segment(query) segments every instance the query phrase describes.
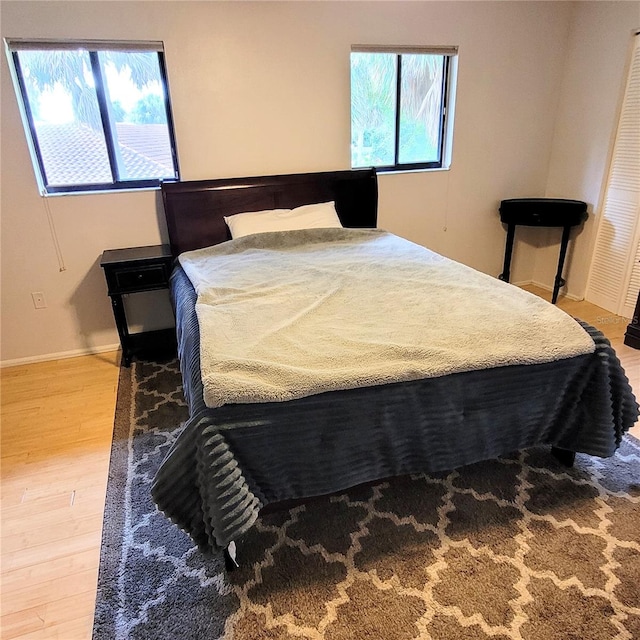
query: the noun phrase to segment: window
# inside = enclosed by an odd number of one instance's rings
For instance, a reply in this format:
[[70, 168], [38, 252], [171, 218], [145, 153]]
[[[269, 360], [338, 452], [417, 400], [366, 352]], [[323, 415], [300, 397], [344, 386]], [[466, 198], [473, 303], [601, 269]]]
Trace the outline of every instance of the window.
[[179, 176], [162, 43], [85, 41], [73, 42], [6, 40], [7, 51], [39, 185], [43, 194], [100, 190], [141, 188], [158, 186], [162, 180], [176, 180]]
[[376, 47], [358, 46], [351, 49], [351, 168], [376, 166], [380, 171], [447, 167], [450, 152], [453, 94], [457, 49], [453, 47], [442, 48]]

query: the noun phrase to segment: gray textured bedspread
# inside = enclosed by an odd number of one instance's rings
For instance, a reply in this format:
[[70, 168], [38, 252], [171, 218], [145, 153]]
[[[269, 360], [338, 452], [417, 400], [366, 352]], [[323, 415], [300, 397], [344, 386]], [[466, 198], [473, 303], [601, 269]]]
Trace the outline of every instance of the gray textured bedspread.
[[596, 352], [550, 363], [504, 367], [460, 373], [443, 377], [326, 393], [285, 402], [229, 405], [209, 410], [203, 402], [199, 360], [199, 334], [195, 308], [195, 292], [184, 272], [178, 267], [171, 278], [185, 395], [191, 416], [156, 476], [152, 492], [158, 507], [202, 547], [225, 546], [251, 528], [262, 506], [278, 501], [331, 493], [364, 482], [407, 473], [445, 471], [543, 443], [602, 457], [613, 455], [623, 435], [637, 419], [638, 407], [617, 357], [602, 333], [584, 324], [596, 344]]

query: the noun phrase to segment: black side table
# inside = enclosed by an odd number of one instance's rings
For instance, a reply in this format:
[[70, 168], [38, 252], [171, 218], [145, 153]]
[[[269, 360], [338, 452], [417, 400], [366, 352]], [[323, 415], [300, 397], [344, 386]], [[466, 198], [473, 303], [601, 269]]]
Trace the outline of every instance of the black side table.
[[557, 301], [559, 290], [566, 283], [562, 276], [562, 272], [567, 250], [571, 227], [581, 224], [587, 218], [587, 206], [585, 202], [575, 200], [544, 198], [527, 198], [523, 199], [511, 199], [502, 201], [499, 209], [501, 221], [508, 225], [503, 272], [497, 277], [509, 283], [510, 273], [510, 267], [516, 226], [562, 227], [563, 230], [557, 272], [555, 278], [552, 299], [554, 305]]
[[154, 245], [156, 246], [138, 247], [103, 251], [100, 265], [104, 270], [108, 290], [108, 294], [111, 298], [114, 316], [123, 352], [123, 364], [128, 367], [133, 356], [142, 352], [175, 349], [176, 339], [174, 328], [129, 334], [123, 300], [123, 296], [148, 291], [168, 288], [173, 260], [169, 245]]

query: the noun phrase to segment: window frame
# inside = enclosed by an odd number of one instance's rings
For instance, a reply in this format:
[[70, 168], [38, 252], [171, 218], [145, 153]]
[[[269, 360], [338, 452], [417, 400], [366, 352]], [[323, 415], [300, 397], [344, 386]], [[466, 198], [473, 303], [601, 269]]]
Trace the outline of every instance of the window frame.
[[[180, 174], [168, 79], [163, 43], [152, 42], [106, 41], [15, 39], [4, 39], [18, 100], [38, 182], [42, 195], [52, 195], [159, 188], [162, 182], [174, 182], [180, 180]], [[47, 175], [19, 57], [20, 51], [35, 50], [48, 50], [87, 50], [91, 64], [91, 73], [95, 84], [96, 96], [112, 179], [112, 182], [101, 182], [63, 185], [48, 185]], [[174, 173], [173, 177], [128, 180], [120, 178], [116, 158], [116, 145], [110, 119], [101, 65], [98, 59], [98, 53], [107, 51], [156, 53], [158, 59], [158, 66], [163, 89], [164, 98], [163, 102], [167, 118], [167, 127]]]
[[[455, 88], [454, 84], [457, 76], [457, 62], [458, 50], [457, 46], [445, 47], [417, 47], [395, 46], [353, 45], [350, 53], [368, 53], [372, 54], [381, 53], [392, 54], [396, 57], [395, 99], [396, 103], [394, 129], [394, 164], [373, 165], [379, 173], [384, 173], [436, 169], [448, 169], [450, 165], [451, 150], [453, 136], [452, 124], [453, 120]], [[443, 69], [441, 91], [441, 106], [438, 148], [440, 160], [427, 162], [399, 163], [400, 147], [401, 95], [402, 79], [402, 55], [438, 55], [443, 57]], [[351, 169], [364, 168], [359, 165], [354, 167], [352, 153], [351, 158]], [[351, 84], [351, 95], [353, 95], [353, 84]]]

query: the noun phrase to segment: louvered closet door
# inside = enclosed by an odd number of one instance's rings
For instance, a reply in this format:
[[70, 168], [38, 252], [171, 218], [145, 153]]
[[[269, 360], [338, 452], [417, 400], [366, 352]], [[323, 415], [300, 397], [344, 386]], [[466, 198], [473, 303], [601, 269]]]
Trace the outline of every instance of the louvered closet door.
[[640, 287], [640, 35], [636, 35], [628, 79], [605, 192], [587, 290], [586, 299], [593, 303], [619, 315], [632, 317]]

